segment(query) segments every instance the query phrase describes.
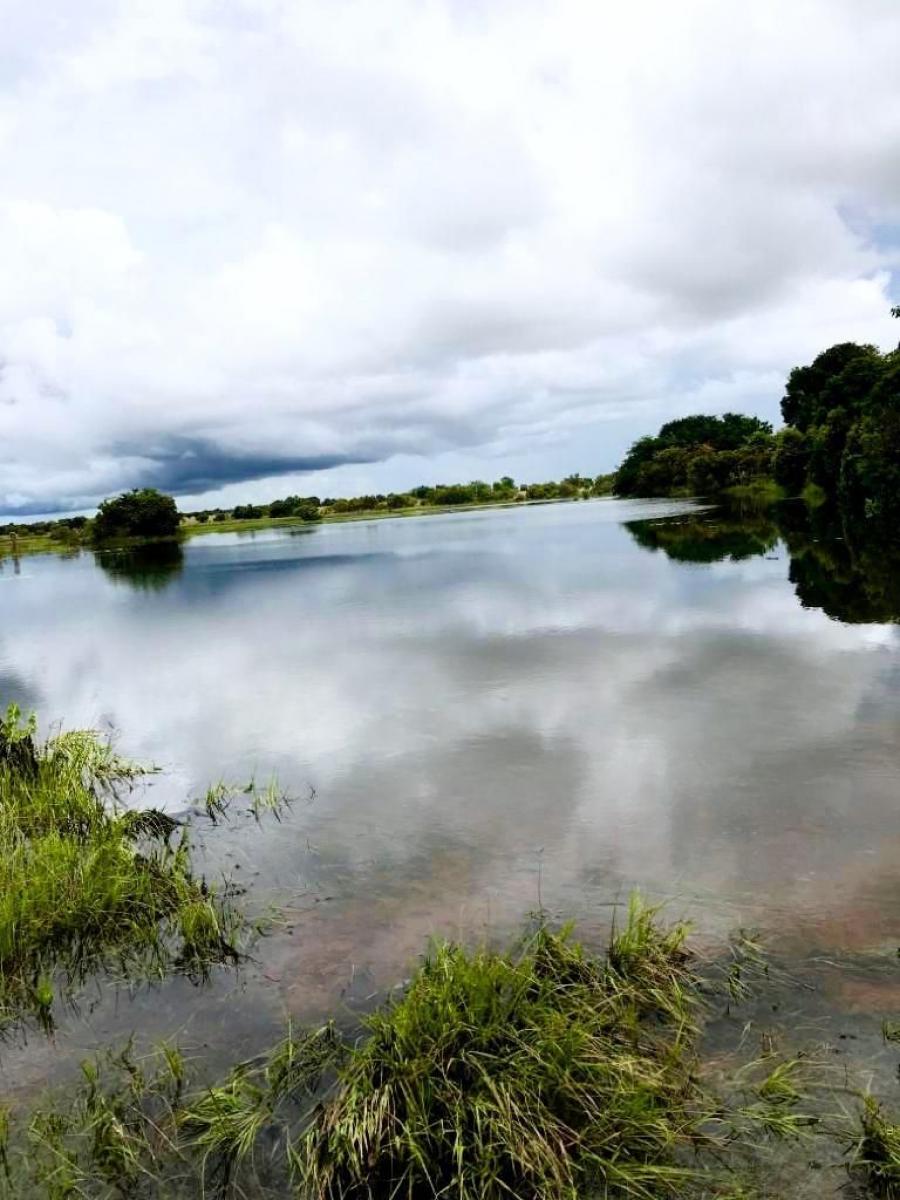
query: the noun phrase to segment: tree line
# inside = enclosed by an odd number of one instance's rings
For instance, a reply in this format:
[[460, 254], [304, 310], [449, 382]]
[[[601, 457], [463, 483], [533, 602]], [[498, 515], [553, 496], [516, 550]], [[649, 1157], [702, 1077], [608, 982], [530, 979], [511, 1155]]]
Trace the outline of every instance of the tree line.
[[655, 437], [643, 437], [633, 444], [616, 474], [614, 492], [627, 496], [713, 495], [731, 490], [773, 484], [786, 496], [797, 496], [814, 489], [840, 504], [851, 516], [892, 518], [900, 514], [900, 349], [883, 354], [875, 346], [847, 342], [830, 347], [805, 366], [795, 367], [790, 373], [780, 408], [785, 427], [774, 433], [770, 424], [757, 418], [728, 413], [721, 416], [692, 416], [665, 423]]
[[286, 518], [311, 522], [330, 516], [536, 501], [585, 499], [614, 493], [623, 496], [715, 495], [746, 489], [771, 488], [779, 495], [796, 496], [812, 489], [837, 501], [849, 514], [890, 519], [900, 514], [900, 349], [883, 354], [875, 346], [847, 342], [830, 347], [805, 366], [791, 370], [780, 407], [785, 427], [776, 432], [764, 419], [739, 414], [693, 415], [666, 422], [655, 435], [636, 440], [615, 473], [592, 476], [572, 474], [559, 481], [520, 484], [507, 474], [496, 481], [422, 485], [408, 491], [370, 494], [347, 498], [290, 495], [264, 504], [244, 504], [179, 513], [174, 499], [153, 488], [136, 489], [103, 502], [93, 520], [81, 515], [52, 521], [0, 525], [0, 535], [12, 540], [44, 536], [64, 544], [105, 543], [177, 536], [182, 526]]
[[508, 475], [492, 483], [480, 480], [461, 483], [421, 485], [404, 492], [372, 493], [347, 498], [290, 496], [263, 504], [244, 504], [231, 509], [211, 508], [183, 514], [187, 520], [199, 523], [220, 523], [231, 520], [297, 517], [304, 520], [314, 520], [333, 515], [378, 512], [397, 512], [422, 508], [449, 508], [467, 505], [505, 504], [531, 500], [577, 499], [606, 494], [612, 491], [613, 475], [592, 477], [573, 474], [560, 481], [520, 484]]

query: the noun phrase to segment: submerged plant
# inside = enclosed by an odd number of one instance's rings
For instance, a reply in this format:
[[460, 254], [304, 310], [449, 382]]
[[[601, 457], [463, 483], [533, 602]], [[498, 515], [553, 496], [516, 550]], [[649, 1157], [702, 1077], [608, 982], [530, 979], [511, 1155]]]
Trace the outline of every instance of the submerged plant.
[[886, 1116], [882, 1107], [874, 1097], [866, 1095], [863, 1099], [863, 1109], [859, 1119], [859, 1133], [851, 1152], [851, 1169], [865, 1179], [873, 1194], [895, 1200], [900, 1196], [900, 1125], [891, 1122]]
[[606, 955], [593, 956], [565, 929], [534, 926], [507, 952], [442, 943], [432, 946], [406, 988], [365, 1018], [353, 1037], [330, 1023], [308, 1032], [289, 1032], [268, 1054], [240, 1063], [215, 1084], [199, 1087], [183, 1054], [171, 1045], [140, 1062], [130, 1047], [84, 1064], [81, 1085], [29, 1115], [5, 1150], [8, 1197], [174, 1200], [198, 1195], [313, 1200], [568, 1200], [750, 1199], [743, 1187], [749, 1141], [763, 1131], [775, 1137], [795, 1137], [803, 1130], [801, 1060], [765, 1058], [748, 1066], [744, 1085], [750, 1105], [729, 1105], [701, 1083], [694, 1049], [702, 1008], [700, 975], [686, 943], [687, 927], [661, 925], [657, 911], [634, 897], [622, 926], [614, 927]]

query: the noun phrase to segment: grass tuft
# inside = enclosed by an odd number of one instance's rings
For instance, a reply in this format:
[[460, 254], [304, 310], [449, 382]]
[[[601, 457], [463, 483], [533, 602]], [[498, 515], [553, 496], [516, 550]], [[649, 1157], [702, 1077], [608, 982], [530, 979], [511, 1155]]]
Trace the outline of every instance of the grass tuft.
[[893, 1200], [900, 1197], [900, 1126], [889, 1121], [877, 1100], [868, 1095], [863, 1097], [863, 1108], [859, 1121], [859, 1136], [851, 1151], [851, 1166], [853, 1171], [864, 1179], [868, 1188], [873, 1194]]
[[[268, 1054], [239, 1064], [214, 1085], [199, 1087], [182, 1052], [168, 1044], [140, 1061], [131, 1046], [84, 1063], [82, 1083], [14, 1124], [14, 1137], [0, 1136], [0, 1195], [96, 1200], [120, 1196], [164, 1200], [201, 1196], [294, 1197], [304, 1200], [568, 1200], [592, 1196], [613, 1200], [750, 1200], [742, 1186], [749, 1150], [761, 1134], [797, 1140], [813, 1120], [802, 1115], [807, 1059], [764, 1057], [737, 1074], [747, 1105], [728, 1104], [701, 1084], [696, 1052], [703, 980], [686, 943], [686, 925], [663, 926], [656, 910], [635, 896], [622, 923], [614, 925], [605, 955], [591, 955], [566, 928], [556, 931], [539, 922], [505, 952], [436, 942], [406, 987], [363, 1020], [353, 1037], [330, 1024], [299, 1034], [291, 1030]], [[857, 1157], [872, 1181], [889, 1180], [886, 1151], [875, 1142], [900, 1144], [900, 1135], [873, 1106]], [[208, 938], [206, 900], [195, 899], [180, 910], [183, 942]], [[893, 1196], [892, 1184], [877, 1182], [881, 1195]]]
[[301, 1138], [297, 1154], [304, 1194], [322, 1200], [388, 1196], [453, 1196], [468, 1200], [508, 1197], [573, 1198], [596, 1189], [602, 1194], [650, 1198], [677, 1193], [695, 1171], [679, 1158], [699, 1138], [703, 1107], [692, 1069], [693, 989], [683, 927], [659, 929], [653, 910], [634, 899], [625, 926], [614, 933], [606, 961], [589, 957], [568, 933], [539, 928], [510, 955], [438, 944], [429, 954], [404, 996], [367, 1019], [364, 1039], [340, 1068], [334, 1092]]
[[71, 999], [86, 977], [105, 970], [132, 978], [180, 970], [200, 978], [213, 963], [233, 959], [240, 920], [225, 896], [193, 874], [187, 830], [163, 812], [127, 810], [119, 798], [145, 772], [115, 754], [108, 743], [90, 731], [67, 732], [40, 745], [33, 720], [25, 721], [13, 705], [0, 720], [0, 1031], [30, 1018], [49, 1031], [55, 1023], [55, 1010], [62, 999]]

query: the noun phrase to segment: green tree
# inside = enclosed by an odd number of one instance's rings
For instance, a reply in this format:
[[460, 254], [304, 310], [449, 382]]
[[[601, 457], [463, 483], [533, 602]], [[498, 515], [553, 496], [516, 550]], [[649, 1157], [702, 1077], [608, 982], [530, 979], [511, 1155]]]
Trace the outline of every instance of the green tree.
[[170, 538], [177, 534], [180, 518], [175, 501], [172, 497], [153, 488], [142, 488], [126, 492], [115, 498], [105, 500], [100, 506], [93, 523], [93, 539], [98, 542], [113, 541], [135, 538]]
[[777, 447], [774, 457], [774, 475], [776, 482], [786, 489], [790, 495], [798, 495], [803, 489], [807, 480], [812, 448], [809, 439], [799, 429], [789, 426], [777, 434]]
[[790, 373], [781, 406], [784, 423], [804, 432], [812, 426], [822, 422], [831, 408], [845, 404], [850, 397], [846, 389], [839, 385], [840, 378], [853, 378], [844, 374], [851, 364], [863, 360], [872, 365], [881, 359], [876, 347], [851, 343], [842, 343], [831, 347], [816, 357], [810, 366], [794, 368]]

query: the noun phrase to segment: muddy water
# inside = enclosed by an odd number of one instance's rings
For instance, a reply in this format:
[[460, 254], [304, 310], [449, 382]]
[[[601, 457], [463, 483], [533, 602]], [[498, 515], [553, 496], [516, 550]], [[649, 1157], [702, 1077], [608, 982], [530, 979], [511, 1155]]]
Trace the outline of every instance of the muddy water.
[[182, 981], [128, 995], [100, 983], [69, 1018], [56, 1045], [1, 1056], [9, 1084], [33, 1085], [57, 1064], [136, 1026], [148, 1037], [178, 1033], [223, 1061], [270, 1041], [288, 1012], [302, 1018], [366, 1002], [402, 978], [431, 933], [500, 937], [537, 906], [578, 918], [587, 937], [602, 937], [614, 902], [636, 884], [696, 918], [705, 937], [750, 924], [814, 983], [813, 1023], [837, 1039], [845, 1023], [880, 1062], [880, 1020], [900, 1014], [900, 639], [891, 619], [894, 577], [883, 553], [832, 541], [804, 517], [705, 513], [687, 503], [601, 501], [197, 539], [179, 554], [27, 559], [0, 567], [0, 698], [35, 708], [43, 721], [112, 729], [123, 752], [161, 765], [149, 799], [179, 812], [213, 780], [277, 777], [298, 799], [282, 822], [241, 820], [202, 836], [206, 869], [246, 883], [251, 906], [280, 905], [285, 920], [241, 974], [223, 973], [203, 992]]

